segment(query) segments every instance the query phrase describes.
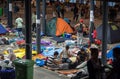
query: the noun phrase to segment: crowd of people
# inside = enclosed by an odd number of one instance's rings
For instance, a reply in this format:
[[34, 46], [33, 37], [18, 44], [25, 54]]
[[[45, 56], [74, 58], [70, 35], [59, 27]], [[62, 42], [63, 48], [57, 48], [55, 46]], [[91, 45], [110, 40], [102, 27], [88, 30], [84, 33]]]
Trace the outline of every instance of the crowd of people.
[[[70, 48], [67, 44], [66, 46], [60, 54], [56, 51], [55, 51], [53, 56], [48, 57], [46, 61], [46, 66], [53, 68], [66, 69], [70, 69], [81, 68], [80, 65], [84, 63], [85, 64], [83, 68], [86, 70], [86, 68], [89, 76], [89, 79], [103, 79], [103, 74], [105, 71], [106, 66], [103, 65], [100, 58], [99, 57], [99, 48], [93, 48], [91, 47], [87, 49], [91, 50], [89, 52], [84, 48], [78, 48], [79, 50], [76, 54], [75, 56], [72, 55], [70, 49]], [[89, 16], [89, 4], [88, 3], [84, 4], [79, 4], [81, 5], [74, 4], [72, 9], [71, 10], [73, 13], [73, 21], [79, 22], [77, 24], [73, 26], [77, 34], [77, 45], [82, 43], [81, 42], [82, 38], [89, 35], [89, 30], [88, 26], [84, 23], [84, 19], [82, 18], [88, 18]], [[114, 60], [113, 58], [112, 63], [108, 64], [112, 66], [112, 68], [110, 68], [109, 74], [105, 75], [107, 76], [106, 79], [120, 79], [119, 75], [120, 73], [120, 67], [119, 69], [120, 63], [120, 52], [120, 48], [115, 48], [114, 47], [113, 52]], [[56, 4], [52, 3], [51, 4], [53, 7], [53, 17], [64, 18], [65, 18], [65, 13], [66, 9], [65, 8], [65, 4], [63, 3], [57, 2]], [[19, 15], [15, 20], [15, 27], [18, 32], [19, 36], [20, 38], [23, 26], [24, 23], [22, 17], [21, 19], [21, 15]], [[36, 32], [36, 12], [34, 11], [31, 17], [32, 17], [32, 31]], [[9, 56], [7, 58], [9, 62], [15, 61], [16, 57], [11, 49], [9, 51], [8, 49]], [[0, 54], [0, 69], [1, 69], [7, 66], [4, 65], [3, 67], [3, 63], [7, 64], [8, 65], [9, 63], [6, 63], [6, 59], [5, 59], [3, 54]], [[15, 13], [19, 12], [19, 8], [15, 3], [14, 9], [14, 13]], [[94, 31], [93, 36], [94, 42], [96, 39], [96, 31]], [[72, 59], [73, 56], [74, 58], [75, 58], [74, 63]], [[35, 7], [34, 2], [33, 3], [33, 7]], [[67, 5], [68, 8], [71, 5]], [[11, 64], [10, 62], [11, 66], [12, 68], [12, 63]]]
[[[47, 66], [54, 69], [54, 68], [61, 69], [79, 69], [81, 70], [77, 72], [76, 75], [71, 78], [72, 79], [80, 79], [84, 74], [85, 76], [88, 75], [89, 77], [89, 79], [120, 79], [119, 75], [120, 73], [120, 68], [119, 70], [120, 62], [120, 55], [119, 57], [120, 48], [114, 48], [113, 50], [113, 54], [114, 58], [111, 63], [104, 65], [102, 64], [102, 60], [100, 56], [99, 57], [100, 53], [100, 52], [99, 48], [94, 47], [90, 47], [89, 50], [91, 51], [87, 52], [85, 48], [80, 48], [75, 57], [76, 57], [73, 63], [73, 60], [71, 60], [71, 56], [72, 57], [74, 56], [72, 55], [68, 45], [67, 45], [60, 55], [57, 51], [54, 52], [54, 56], [50, 56], [46, 61], [46, 66]], [[106, 73], [106, 75], [103, 74]], [[107, 69], [109, 70], [106, 70]]]
[[[81, 4], [73, 3], [72, 5], [72, 3], [68, 5], [67, 4], [67, 2], [60, 2], [59, 1], [52, 3], [51, 7], [52, 5], [53, 7], [53, 11], [55, 15], [56, 13], [57, 18], [58, 17], [64, 18], [65, 16], [65, 14], [68, 8], [70, 8], [72, 13], [73, 13], [73, 21], [77, 21], [76, 22], [78, 21], [80, 17], [87, 18], [89, 17], [89, 10], [90, 6], [89, 8], [89, 3], [87, 0], [86, 4]], [[65, 6], [66, 4], [67, 6]]]
[[15, 54], [16, 53], [14, 53], [12, 48], [11, 48], [7, 49], [7, 51], [8, 55], [6, 57], [4, 54], [0, 54], [0, 70], [5, 70], [7, 68], [14, 68], [14, 66], [13, 61], [17, 58]]

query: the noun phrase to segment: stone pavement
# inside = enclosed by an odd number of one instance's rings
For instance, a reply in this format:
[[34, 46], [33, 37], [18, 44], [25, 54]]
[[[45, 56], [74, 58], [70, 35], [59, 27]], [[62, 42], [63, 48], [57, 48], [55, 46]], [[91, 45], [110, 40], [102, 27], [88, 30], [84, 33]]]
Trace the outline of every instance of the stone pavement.
[[36, 67], [38, 66], [34, 67], [34, 78], [32, 79], [71, 79], [66, 76], [59, 74], [54, 71], [53, 71], [46, 69], [45, 69], [41, 67]]

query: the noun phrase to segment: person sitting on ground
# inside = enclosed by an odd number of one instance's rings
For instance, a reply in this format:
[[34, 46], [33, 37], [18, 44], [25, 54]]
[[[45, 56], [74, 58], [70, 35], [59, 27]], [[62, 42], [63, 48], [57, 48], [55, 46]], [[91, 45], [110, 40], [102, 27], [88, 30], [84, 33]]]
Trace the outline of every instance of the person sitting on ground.
[[59, 53], [56, 51], [55, 51], [53, 56], [48, 57], [47, 62], [46, 60], [46, 64], [48, 67], [55, 68], [57, 67], [58, 68], [60, 63], [59, 56], [58, 58]]
[[2, 54], [0, 54], [0, 70], [3, 70], [7, 68], [12, 68], [12, 67], [8, 59], [5, 59], [4, 55]]
[[79, 50], [76, 57], [76, 61], [74, 63], [70, 64], [70, 68], [73, 69], [77, 67], [78, 69], [79, 67], [79, 65], [82, 64], [82, 63], [87, 61], [88, 60], [88, 56], [85, 50], [85, 49], [82, 48], [80, 52]]
[[8, 49], [7, 52], [9, 53], [8, 57], [11, 62], [15, 60], [16, 59], [16, 55], [14, 53], [12, 49]]
[[3, 61], [4, 59], [4, 55], [2, 54], [0, 54], [0, 61]]
[[60, 57], [62, 59], [62, 63], [71, 63], [71, 60], [68, 58], [71, 57], [69, 47], [70, 46], [66, 45], [65, 49], [61, 52]]
[[91, 57], [87, 62], [87, 67], [89, 75], [89, 79], [102, 79], [102, 72], [103, 74], [102, 69], [103, 69], [101, 61], [98, 57], [99, 50], [97, 49], [99, 48], [90, 48], [91, 53]]
[[81, 47], [81, 52], [78, 53], [80, 60], [81, 63], [88, 60], [88, 55], [83, 47], [82, 49]]

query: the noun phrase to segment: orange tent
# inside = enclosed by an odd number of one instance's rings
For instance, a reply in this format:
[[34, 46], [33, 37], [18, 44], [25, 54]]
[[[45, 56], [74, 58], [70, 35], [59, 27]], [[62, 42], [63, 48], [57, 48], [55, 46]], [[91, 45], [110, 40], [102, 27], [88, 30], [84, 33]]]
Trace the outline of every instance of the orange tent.
[[71, 33], [69, 34], [73, 33], [73, 31], [69, 24], [65, 21], [63, 21], [65, 20], [61, 18], [57, 18], [56, 27], [56, 36], [59, 36], [63, 34], [64, 33]]

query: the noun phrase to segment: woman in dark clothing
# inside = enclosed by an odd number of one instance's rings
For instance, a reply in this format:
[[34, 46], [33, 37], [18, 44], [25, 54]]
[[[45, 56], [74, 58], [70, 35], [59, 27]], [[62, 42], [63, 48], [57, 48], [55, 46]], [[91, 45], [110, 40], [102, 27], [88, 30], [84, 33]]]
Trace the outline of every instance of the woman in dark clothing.
[[102, 79], [102, 68], [100, 59], [98, 59], [98, 49], [96, 48], [92, 48], [90, 49], [91, 51], [91, 59], [87, 61], [87, 66], [89, 75], [89, 79]]

